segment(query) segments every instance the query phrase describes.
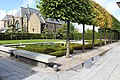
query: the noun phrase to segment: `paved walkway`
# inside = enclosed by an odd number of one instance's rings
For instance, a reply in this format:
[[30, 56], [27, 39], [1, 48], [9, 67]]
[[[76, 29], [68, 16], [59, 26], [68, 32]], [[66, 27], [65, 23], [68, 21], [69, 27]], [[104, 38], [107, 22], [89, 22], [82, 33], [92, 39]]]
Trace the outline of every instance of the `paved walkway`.
[[[81, 64], [77, 63], [76, 64], [78, 65], [76, 65], [71, 68], [67, 69], [67, 71], [54, 72], [49, 68], [43, 69], [36, 67], [28, 65], [18, 61], [16, 61], [8, 57], [9, 55], [3, 52], [0, 52], [0, 80], [120, 80], [120, 49], [120, 45], [119, 45], [117, 46], [116, 46], [107, 52], [103, 57], [97, 58], [93, 61], [91, 62], [90, 60], [90, 64], [85, 66], [86, 67], [81, 67]], [[104, 46], [102, 50], [104, 50], [105, 47]], [[102, 51], [100, 50], [102, 49], [98, 50], [98, 51]], [[97, 53], [97, 51], [95, 52]]]
[[60, 69], [63, 71], [67, 70], [74, 67], [75, 66], [79, 65], [85, 61], [100, 54], [114, 47], [115, 46], [120, 44], [120, 42], [116, 42], [118, 43], [109, 44], [109, 45], [96, 48], [93, 50], [86, 50], [85, 54], [84, 52], [83, 54], [81, 50], [76, 53], [78, 54], [72, 55], [72, 57], [68, 59], [64, 57], [62, 57], [58, 58], [56, 63], [63, 65], [59, 67], [61, 68]]

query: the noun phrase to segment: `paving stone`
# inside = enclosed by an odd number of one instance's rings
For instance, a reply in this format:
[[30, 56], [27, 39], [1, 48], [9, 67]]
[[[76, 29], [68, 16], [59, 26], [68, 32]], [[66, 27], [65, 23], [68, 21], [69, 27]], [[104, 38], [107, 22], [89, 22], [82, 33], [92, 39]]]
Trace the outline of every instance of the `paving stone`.
[[[31, 75], [27, 77], [28, 79], [37, 80], [44, 80], [45, 78], [36, 74], [32, 75]], [[26, 79], [25, 78], [25, 80], [26, 80]]]
[[114, 70], [115, 66], [119, 63], [120, 60], [118, 54], [117, 56], [113, 57], [111, 61], [106, 64], [100, 71], [91, 78], [91, 80], [97, 80], [95, 79], [103, 80], [107, 80], [111, 74]]
[[120, 80], [120, 63], [119, 63], [112, 74], [111, 75], [108, 80]]
[[68, 74], [70, 74], [74, 75], [78, 73], [78, 72], [73, 70], [69, 70], [65, 72]]
[[9, 76], [11, 77], [7, 77], [1, 80], [22, 80], [18, 78], [19, 77], [13, 76]]
[[24, 79], [25, 77], [25, 76], [17, 72], [12, 72], [10, 73], [16, 76], [21, 79]]
[[[16, 61], [6, 57], [6, 55], [0, 55], [4, 57], [0, 57], [0, 73], [3, 73], [3, 75], [0, 75], [2, 79], [3, 80], [107, 80], [105, 79], [114, 80], [120, 80], [120, 64], [118, 64], [119, 62], [120, 55], [117, 53], [120, 53], [120, 46], [116, 46], [105, 54], [105, 56], [100, 57], [102, 58], [97, 59], [97, 56], [96, 58], [92, 63], [92, 65], [89, 65], [82, 68], [80, 67], [81, 65], [79, 63], [80, 60], [77, 60], [69, 63], [72, 63], [68, 66], [70, 69], [66, 71], [62, 71], [55, 73], [57, 72], [47, 71], [47, 69], [43, 69], [35, 68], [29, 65], [25, 64], [21, 62]], [[102, 51], [106, 49], [104, 48], [108, 49], [114, 46], [113, 45], [113, 44], [108, 47], [104, 46], [98, 50], [98, 51], [102, 52]], [[97, 53], [97, 50], [95, 51], [91, 51], [91, 53]], [[70, 61], [72, 61], [71, 58]], [[104, 76], [103, 77], [103, 78], [100, 77]], [[73, 66], [76, 65], [78, 66]], [[72, 68], [69, 67], [71, 66]], [[80, 59], [79, 57], [78, 59]], [[102, 74], [104, 75], [101, 75]]]

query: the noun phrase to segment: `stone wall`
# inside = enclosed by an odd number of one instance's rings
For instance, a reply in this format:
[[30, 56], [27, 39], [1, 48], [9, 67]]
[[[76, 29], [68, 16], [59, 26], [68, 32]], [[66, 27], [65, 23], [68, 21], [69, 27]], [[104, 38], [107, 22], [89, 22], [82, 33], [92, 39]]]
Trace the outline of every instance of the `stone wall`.
[[35, 13], [33, 13], [30, 18], [29, 20], [28, 31], [30, 33], [41, 33], [41, 24], [39, 19]]
[[0, 20], [0, 29], [4, 27], [4, 22]]

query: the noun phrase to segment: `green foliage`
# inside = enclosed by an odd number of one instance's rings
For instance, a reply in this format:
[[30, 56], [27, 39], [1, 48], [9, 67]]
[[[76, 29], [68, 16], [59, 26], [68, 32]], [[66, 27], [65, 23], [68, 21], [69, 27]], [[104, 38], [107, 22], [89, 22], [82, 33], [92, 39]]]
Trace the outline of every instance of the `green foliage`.
[[[62, 27], [58, 29], [58, 31], [56, 33], [58, 39], [66, 39], [67, 35], [67, 24], [62, 24]], [[71, 22], [70, 27], [70, 39], [74, 39], [74, 33], [77, 32], [75, 28]]]
[[[25, 47], [16, 47], [19, 49], [27, 50], [28, 51], [35, 52], [39, 53], [48, 54], [59, 57], [65, 55], [66, 51], [66, 47], [63, 45], [59, 44], [49, 45], [45, 45], [36, 44], [32, 45], [28, 45]], [[72, 54], [74, 49], [72, 48], [74, 47], [70, 47], [70, 53]], [[34, 46], [35, 46], [35, 47], [34, 48]]]
[[47, 0], [40, 0], [37, 4], [37, 8], [40, 9], [40, 10], [46, 18], [60, 19], [66, 21], [71, 20], [69, 21], [73, 21], [75, 16], [78, 14], [75, 12], [74, 12], [77, 8], [79, 6], [79, 2], [77, 0], [75, 1], [71, 0], [73, 1], [67, 0], [49, 0], [51, 1]]
[[50, 53], [48, 54], [51, 55], [58, 57], [64, 56], [66, 53], [66, 51], [64, 50], [62, 51], [58, 51]]
[[54, 38], [54, 37], [53, 33], [48, 29], [50, 28], [45, 27], [42, 32], [42, 38], [46, 39], [50, 39]]
[[80, 44], [70, 44], [71, 48], [72, 46], [74, 50], [82, 50], [82, 45]]
[[[60, 45], [54, 44], [56, 45], [43, 45], [35, 44], [33, 45], [27, 45], [27, 46], [22, 48], [21, 46], [21, 48], [29, 51], [41, 53], [47, 54], [53, 52], [61, 50], [62, 50], [66, 49]], [[37, 47], [34, 47], [35, 46]]]

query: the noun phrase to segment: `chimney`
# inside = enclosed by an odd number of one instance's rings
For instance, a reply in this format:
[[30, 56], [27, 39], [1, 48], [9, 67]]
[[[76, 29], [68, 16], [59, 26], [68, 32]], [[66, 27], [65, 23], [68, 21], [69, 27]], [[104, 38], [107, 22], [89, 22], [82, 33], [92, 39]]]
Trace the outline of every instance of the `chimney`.
[[31, 14], [30, 11], [29, 4], [27, 4], [27, 14], [30, 15]]

